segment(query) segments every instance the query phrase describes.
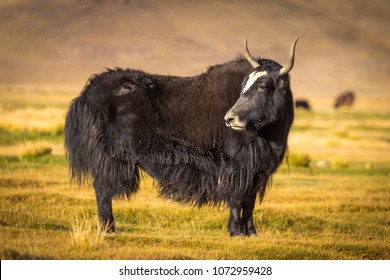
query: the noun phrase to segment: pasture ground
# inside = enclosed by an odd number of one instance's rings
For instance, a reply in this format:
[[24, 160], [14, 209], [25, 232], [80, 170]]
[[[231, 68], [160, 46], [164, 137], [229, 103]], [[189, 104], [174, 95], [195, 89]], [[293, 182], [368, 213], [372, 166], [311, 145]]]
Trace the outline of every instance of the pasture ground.
[[[27, 90], [2, 88], [0, 98], [0, 259], [390, 259], [390, 113], [388, 103], [378, 102], [369, 106], [363, 100], [357, 100], [363, 104], [348, 110], [334, 111], [320, 100], [315, 101], [313, 113], [298, 111], [290, 139], [290, 154], [305, 155], [310, 159], [310, 167], [303, 167], [297, 162], [284, 163], [273, 177], [272, 184], [262, 205], [257, 205], [254, 214], [259, 236], [255, 238], [229, 238], [226, 229], [228, 210], [224, 207], [199, 209], [158, 198], [151, 179], [145, 176], [138, 194], [130, 200], [114, 200], [113, 207], [119, 234], [105, 235], [97, 231], [97, 211], [93, 188], [87, 184], [80, 187], [69, 182], [68, 170], [63, 150], [63, 123], [67, 106], [75, 94], [66, 90], [56, 91], [31, 88]], [[27, 146], [36, 144], [51, 148], [51, 153], [35, 157], [21, 157]]]

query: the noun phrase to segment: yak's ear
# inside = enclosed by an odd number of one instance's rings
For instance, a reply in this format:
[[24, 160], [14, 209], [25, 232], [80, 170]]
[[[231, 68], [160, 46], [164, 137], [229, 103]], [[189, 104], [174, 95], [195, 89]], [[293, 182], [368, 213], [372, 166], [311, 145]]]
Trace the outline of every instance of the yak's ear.
[[278, 83], [279, 88], [281, 88], [285, 86], [285, 83], [281, 78]]
[[126, 95], [135, 91], [136, 87], [133, 85], [128, 83], [124, 85], [123, 85], [119, 88], [114, 90], [112, 93], [115, 96], [122, 96]]

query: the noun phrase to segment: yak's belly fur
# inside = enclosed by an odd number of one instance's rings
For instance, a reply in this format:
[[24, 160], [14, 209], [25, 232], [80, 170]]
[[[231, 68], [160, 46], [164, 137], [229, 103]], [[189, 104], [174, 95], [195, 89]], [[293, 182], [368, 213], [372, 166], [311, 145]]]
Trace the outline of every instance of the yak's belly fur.
[[[188, 203], [192, 203], [201, 206], [205, 204], [215, 204], [218, 200], [215, 192], [217, 188], [220, 165], [219, 153], [200, 147], [181, 145], [173, 142], [163, 141], [157, 141], [160, 143], [152, 145], [152, 149], [144, 151], [143, 155], [139, 157], [138, 163], [140, 167], [154, 179], [157, 181], [159, 191], [161, 196], [181, 202]], [[161, 146], [159, 150], [156, 145]]]
[[167, 165], [162, 165], [150, 163], [146, 164], [141, 163], [141, 167], [153, 178], [157, 181], [160, 195], [166, 198], [175, 200], [179, 202], [195, 204], [199, 206], [210, 203], [214, 204], [218, 201], [215, 192], [217, 185], [217, 177], [216, 173], [212, 174], [199, 169], [198, 167], [193, 164]]
[[[276, 162], [269, 158], [275, 152], [271, 143], [261, 138], [242, 133], [241, 136], [231, 137], [225, 135], [230, 141], [230, 145], [224, 145], [217, 150], [211, 150], [192, 144], [187, 145], [183, 142], [171, 141], [154, 138], [151, 142], [150, 148], [137, 155], [139, 166], [157, 181], [158, 188], [161, 196], [170, 199], [185, 203], [190, 203], [200, 206], [207, 204], [216, 205], [226, 201], [230, 205], [240, 204], [249, 195], [258, 195], [262, 200], [268, 179], [280, 163], [280, 159]], [[264, 168], [263, 162], [268, 162], [268, 168]], [[279, 157], [283, 157], [284, 151], [281, 151]], [[234, 146], [233, 142], [242, 143]]]

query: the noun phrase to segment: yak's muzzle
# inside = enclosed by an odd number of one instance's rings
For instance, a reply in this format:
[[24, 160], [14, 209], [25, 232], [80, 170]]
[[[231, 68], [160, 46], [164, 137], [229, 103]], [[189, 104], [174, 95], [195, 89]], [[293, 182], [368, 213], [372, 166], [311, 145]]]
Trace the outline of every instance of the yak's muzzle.
[[239, 116], [230, 110], [229, 110], [225, 116], [224, 118], [226, 126], [231, 128], [235, 130], [245, 130], [246, 126], [246, 124], [240, 120]]

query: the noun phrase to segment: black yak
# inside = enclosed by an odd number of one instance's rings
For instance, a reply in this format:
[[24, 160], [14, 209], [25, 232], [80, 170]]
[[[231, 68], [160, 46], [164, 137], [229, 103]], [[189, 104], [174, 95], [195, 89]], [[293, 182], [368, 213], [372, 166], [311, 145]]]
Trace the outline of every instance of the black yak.
[[78, 97], [73, 100], [66, 116], [65, 133], [65, 145], [72, 178], [80, 183], [91, 175], [96, 195], [99, 219], [108, 232], [116, 231], [112, 209], [112, 197], [129, 197], [138, 191], [141, 169], [148, 173], [157, 183], [161, 196], [181, 202], [197, 205], [218, 205], [225, 201], [230, 208], [228, 227], [231, 236], [256, 234], [252, 216], [256, 198], [263, 199], [269, 179], [283, 160], [287, 147], [287, 139], [294, 114], [294, 107], [288, 72], [293, 68], [296, 39], [291, 47], [288, 62], [284, 67], [270, 59], [255, 59], [250, 55], [245, 40], [246, 56], [227, 63], [210, 67], [205, 73], [192, 77], [179, 77], [155, 75], [132, 69], [122, 69], [108, 70], [91, 78]]
[[299, 99], [295, 101], [295, 108], [299, 109], [308, 110], [306, 111], [311, 111], [311, 107], [309, 103], [306, 99]]
[[337, 109], [343, 107], [352, 107], [353, 103], [354, 103], [355, 97], [354, 92], [350, 91], [343, 93], [336, 97], [334, 108]]

